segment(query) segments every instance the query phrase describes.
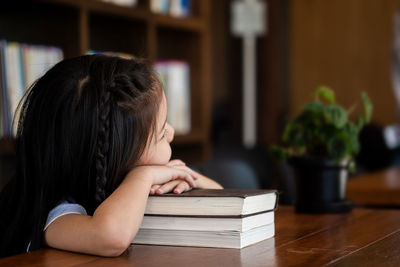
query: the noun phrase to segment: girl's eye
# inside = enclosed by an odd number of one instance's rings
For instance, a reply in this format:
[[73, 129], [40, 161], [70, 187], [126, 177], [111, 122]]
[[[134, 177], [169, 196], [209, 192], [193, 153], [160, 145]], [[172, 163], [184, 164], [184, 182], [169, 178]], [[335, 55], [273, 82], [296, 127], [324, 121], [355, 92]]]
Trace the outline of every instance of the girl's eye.
[[162, 139], [166, 137], [167, 133], [167, 129], [164, 129], [162, 137]]

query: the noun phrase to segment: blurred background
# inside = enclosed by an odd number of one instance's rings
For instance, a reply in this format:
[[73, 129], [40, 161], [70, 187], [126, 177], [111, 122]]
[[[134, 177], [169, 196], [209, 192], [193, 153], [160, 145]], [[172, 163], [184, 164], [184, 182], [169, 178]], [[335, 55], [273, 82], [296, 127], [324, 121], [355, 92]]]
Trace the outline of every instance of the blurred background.
[[[399, 112], [397, 99], [400, 89], [396, 87], [398, 68], [396, 47], [400, 50], [400, 41], [396, 41], [396, 33], [400, 35], [400, 27], [396, 28], [396, 15], [400, 10], [400, 0], [197, 0], [177, 1], [129, 0], [123, 1], [73, 0], [40, 1], [4, 2], [0, 11], [1, 91], [0, 188], [4, 185], [14, 171], [15, 151], [11, 116], [13, 108], [30, 83], [60, 59], [88, 53], [109, 53], [124, 56], [146, 57], [160, 75], [169, 99], [169, 120], [178, 131], [174, 144], [174, 158], [180, 158], [227, 187], [240, 188], [277, 188], [282, 192], [281, 199], [282, 203], [293, 203], [294, 184], [291, 169], [285, 164], [271, 159], [267, 148], [272, 144], [280, 144], [282, 132], [286, 123], [298, 113], [304, 103], [312, 99], [312, 89], [320, 85], [326, 85], [335, 91], [338, 102], [348, 108], [358, 102], [356, 109], [361, 110], [360, 93], [366, 91], [374, 104], [373, 122], [360, 134], [362, 148], [357, 160], [356, 174], [376, 171], [398, 164]], [[250, 95], [250, 102], [243, 104]]]

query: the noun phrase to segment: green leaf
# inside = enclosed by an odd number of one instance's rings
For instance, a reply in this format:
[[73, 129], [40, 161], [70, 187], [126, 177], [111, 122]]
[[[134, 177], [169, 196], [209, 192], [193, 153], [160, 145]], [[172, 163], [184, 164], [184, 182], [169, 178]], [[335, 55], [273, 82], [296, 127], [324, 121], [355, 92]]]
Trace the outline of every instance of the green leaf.
[[330, 105], [325, 107], [325, 115], [328, 121], [329, 122], [330, 122], [337, 128], [343, 128], [344, 126], [347, 122], [347, 111], [342, 107], [338, 105]]
[[364, 104], [365, 116], [365, 122], [368, 123], [370, 122], [372, 115], [373, 110], [373, 106], [371, 101], [367, 94], [364, 92], [362, 92], [361, 96]]
[[337, 128], [332, 125], [325, 125], [321, 127], [318, 129], [319, 135], [321, 142], [325, 143], [326, 144], [332, 136], [336, 135], [337, 131], [338, 132]]
[[349, 139], [349, 143], [348, 152], [349, 155], [354, 155], [358, 153], [360, 149], [360, 145], [358, 137], [359, 133], [359, 129], [358, 128], [354, 123], [350, 122], [349, 122], [345, 125], [344, 129]]
[[320, 98], [324, 101], [328, 103], [329, 104], [334, 104], [335, 102], [335, 96], [334, 91], [325, 86], [318, 86], [314, 91], [314, 95], [315, 95]]
[[356, 167], [355, 161], [354, 160], [350, 160], [348, 167], [349, 172], [351, 173], [355, 173]]
[[303, 112], [309, 112], [313, 114], [313, 116], [320, 114], [323, 114], [324, 108], [324, 107], [323, 103], [316, 101], [311, 101], [313, 102], [306, 103], [303, 107]]
[[287, 151], [285, 149], [278, 146], [272, 145], [271, 147], [270, 145], [269, 154], [274, 158], [280, 160], [286, 160], [287, 156]]
[[294, 122], [291, 122], [290, 124], [289, 122], [285, 128], [283, 136], [283, 141], [292, 145], [301, 145], [303, 137], [303, 132], [302, 127], [298, 124]]
[[346, 156], [348, 149], [348, 137], [344, 134], [339, 134], [335, 136], [334, 136], [328, 141], [327, 145], [329, 157], [333, 160], [337, 162], [339, 162]]
[[361, 115], [357, 115], [356, 125], [358, 132], [361, 131], [361, 130], [365, 124], [365, 120], [364, 119]]
[[282, 140], [287, 143], [289, 143], [291, 141], [293, 133], [296, 131], [295, 127], [295, 123], [293, 122], [289, 122], [285, 127], [284, 132], [283, 130]]

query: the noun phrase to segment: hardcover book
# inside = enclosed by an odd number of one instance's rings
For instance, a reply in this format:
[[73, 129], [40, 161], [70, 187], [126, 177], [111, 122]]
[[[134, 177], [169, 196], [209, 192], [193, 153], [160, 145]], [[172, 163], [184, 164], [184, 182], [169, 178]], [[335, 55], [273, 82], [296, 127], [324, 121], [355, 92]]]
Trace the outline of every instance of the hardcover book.
[[274, 211], [270, 211], [242, 217], [201, 217], [197, 216], [193, 217], [187, 216], [172, 216], [168, 215], [164, 216], [154, 215], [145, 215], [140, 226], [141, 229], [154, 229], [177, 230], [206, 231], [239, 231], [243, 232], [267, 224], [274, 223]]
[[206, 247], [229, 248], [234, 248], [239, 249], [261, 241], [274, 236], [275, 230], [274, 223], [270, 223], [259, 227], [254, 228], [244, 232], [236, 231], [200, 231], [178, 230], [152, 229], [140, 229], [134, 239], [133, 243], [138, 244], [167, 245], [174, 246], [187, 246]]
[[145, 212], [146, 215], [152, 214], [155, 215], [170, 215], [193, 216], [215, 216], [219, 217], [234, 216], [242, 216], [275, 210], [277, 203], [277, 190], [245, 189], [195, 189], [190, 191], [179, 194], [172, 193], [160, 195], [153, 195], [149, 197]]

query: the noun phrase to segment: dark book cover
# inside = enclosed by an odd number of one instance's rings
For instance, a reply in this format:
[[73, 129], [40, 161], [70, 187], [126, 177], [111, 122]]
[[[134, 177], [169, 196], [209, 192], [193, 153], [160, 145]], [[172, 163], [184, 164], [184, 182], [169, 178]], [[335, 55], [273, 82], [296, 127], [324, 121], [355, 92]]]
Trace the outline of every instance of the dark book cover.
[[[151, 215], [149, 214], [160, 215], [184, 216], [197, 217], [224, 217], [228, 218], [243, 217], [247, 216], [275, 210], [278, 204], [278, 194], [277, 190], [253, 189], [193, 189], [193, 190], [179, 194], [170, 193], [158, 195], [153, 195], [149, 196], [149, 201], [144, 215]], [[221, 203], [224, 207], [218, 208], [219, 200], [223, 198], [241, 199], [244, 200], [260, 196], [271, 196], [270, 200], [270, 204], [266, 205], [262, 201], [258, 202], [261, 206], [258, 208], [254, 207], [254, 204], [251, 212], [242, 213], [243, 204], [245, 203], [231, 202], [235, 204], [229, 208], [238, 207], [238, 211], [227, 212], [226, 208], [228, 208], [226, 201]], [[204, 202], [193, 203], [192, 201], [187, 201], [191, 198], [203, 198], [212, 201], [208, 204], [204, 204]], [[167, 204], [162, 199], [167, 199], [176, 203], [180, 210], [172, 210], [175, 204]], [[160, 206], [151, 201], [159, 201]]]
[[269, 210], [265, 210], [258, 212], [246, 214], [228, 215], [195, 215], [191, 214], [187, 215], [173, 214], [144, 214], [144, 216], [149, 217], [172, 217], [191, 218], [200, 218], [219, 219], [225, 218], [230, 219], [242, 219], [248, 217], [257, 215], [265, 213], [274, 212], [277, 208], [277, 202], [274, 208]]
[[195, 189], [179, 194], [170, 193], [158, 195], [151, 195], [150, 197], [192, 197], [236, 197], [245, 198], [265, 194], [277, 194], [277, 190], [254, 189]]

